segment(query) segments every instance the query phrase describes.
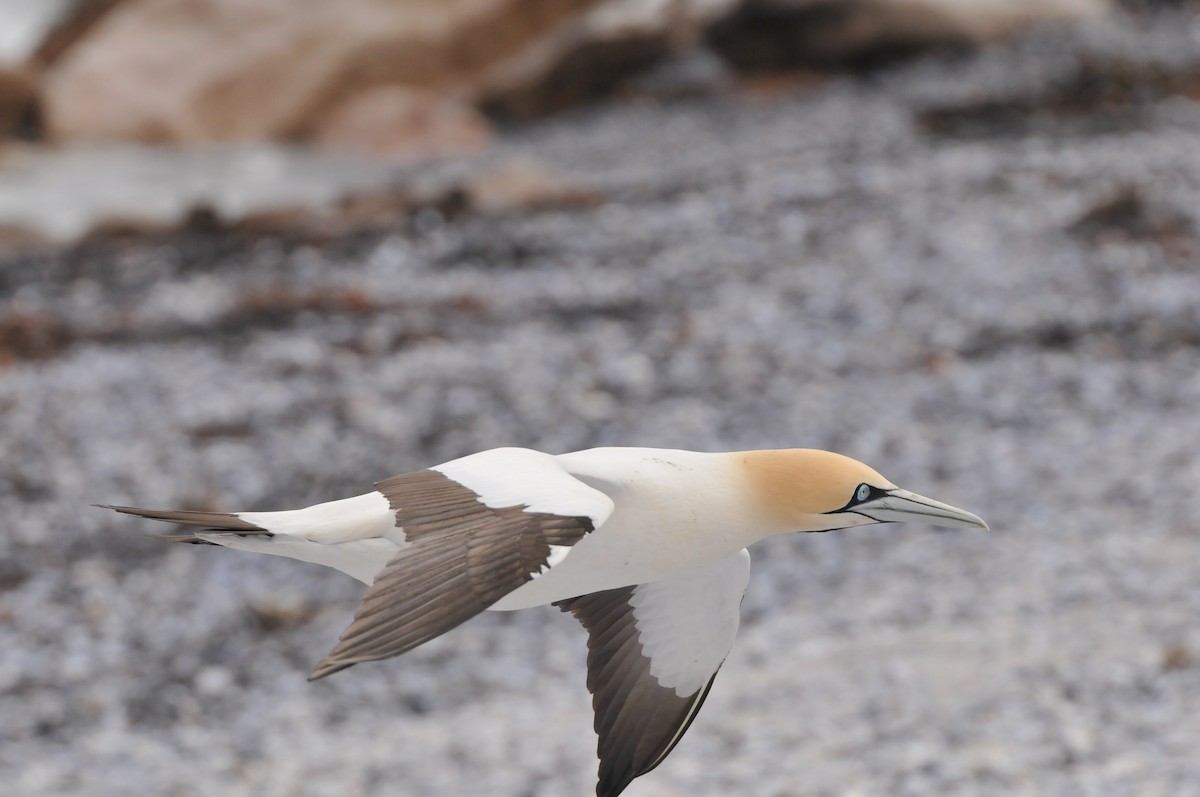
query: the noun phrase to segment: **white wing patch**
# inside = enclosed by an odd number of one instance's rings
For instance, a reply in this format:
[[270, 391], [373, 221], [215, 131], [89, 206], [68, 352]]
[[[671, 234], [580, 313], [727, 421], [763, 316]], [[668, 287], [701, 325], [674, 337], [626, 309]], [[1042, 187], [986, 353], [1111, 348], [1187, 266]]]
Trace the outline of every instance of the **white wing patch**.
[[706, 685], [730, 651], [738, 628], [740, 606], [749, 578], [750, 555], [745, 549], [714, 564], [688, 570], [658, 581], [638, 585], [630, 598], [643, 655], [650, 660], [650, 672], [664, 688], [673, 688], [680, 697], [694, 694]]
[[545, 574], [555, 566], [565, 559], [572, 549], [573, 546], [549, 544], [550, 553], [546, 561], [534, 576], [534, 578]]
[[525, 505], [527, 512], [552, 514], [566, 517], [583, 516], [590, 518], [594, 527], [599, 527], [614, 511], [614, 503], [607, 495], [586, 485], [567, 472], [553, 455], [522, 448], [498, 448], [463, 457], [431, 468], [474, 492], [483, 504], [494, 509]]

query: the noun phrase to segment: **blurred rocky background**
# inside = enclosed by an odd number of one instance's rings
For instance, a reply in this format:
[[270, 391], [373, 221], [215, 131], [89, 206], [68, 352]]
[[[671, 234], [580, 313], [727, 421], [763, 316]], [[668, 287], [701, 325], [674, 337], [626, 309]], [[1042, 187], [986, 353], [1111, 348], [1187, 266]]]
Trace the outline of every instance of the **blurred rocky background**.
[[710, 450], [798, 445], [833, 448], [871, 462], [896, 481], [979, 512], [991, 534], [885, 526], [760, 544], [740, 638], [698, 722], [663, 766], [628, 789], [631, 797], [721, 794], [779, 797], [978, 795], [1186, 797], [1200, 795], [1200, 456], [1200, 5], [1186, 0], [344, 0], [2, 0], [0, 19], [0, 789], [6, 795], [589, 795], [596, 773], [582, 631], [551, 608], [485, 616], [401, 659], [364, 666], [310, 686], [304, 677], [351, 617], [362, 588], [340, 574], [293, 562], [147, 540], [149, 526], [90, 507], [101, 502], [227, 510], [285, 508], [364, 492], [375, 479], [489, 447], [518, 444], [558, 452], [598, 445], [658, 445]]

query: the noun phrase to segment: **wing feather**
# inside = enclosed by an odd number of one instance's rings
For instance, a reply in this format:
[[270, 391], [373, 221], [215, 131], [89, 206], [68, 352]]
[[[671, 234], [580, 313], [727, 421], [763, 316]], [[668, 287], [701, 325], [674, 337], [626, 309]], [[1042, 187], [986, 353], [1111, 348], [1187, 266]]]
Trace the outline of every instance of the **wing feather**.
[[598, 738], [599, 774], [598, 797], [616, 797], [637, 777], [654, 769], [673, 750], [696, 716], [736, 635], [738, 608], [748, 580], [749, 555], [744, 551], [728, 559], [656, 582], [593, 593], [554, 604], [574, 615], [589, 633], [587, 687], [593, 695], [594, 725]]
[[[382, 480], [375, 486], [387, 499], [408, 544], [376, 576], [353, 620], [333, 649], [311, 672], [312, 681], [357, 663], [400, 655], [470, 619], [542, 572], [550, 560], [551, 546], [571, 546], [594, 529], [597, 515], [603, 520], [611, 509], [603, 509], [608, 497], [577, 482], [560, 468], [561, 478], [572, 481], [571, 489], [599, 495], [575, 515], [529, 511], [527, 503], [492, 507], [476, 490], [435, 469], [408, 473]], [[489, 487], [494, 490], [501, 477], [491, 473]], [[506, 495], [516, 494], [510, 486]]]

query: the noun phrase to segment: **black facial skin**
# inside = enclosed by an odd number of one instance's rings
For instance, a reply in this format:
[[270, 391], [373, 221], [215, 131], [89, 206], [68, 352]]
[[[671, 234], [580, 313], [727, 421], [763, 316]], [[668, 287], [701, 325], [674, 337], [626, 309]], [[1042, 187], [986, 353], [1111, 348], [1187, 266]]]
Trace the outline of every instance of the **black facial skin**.
[[[846, 512], [852, 512], [854, 507], [862, 503], [887, 495], [891, 491], [863, 483], [857, 486], [850, 500], [843, 507], [824, 514], [836, 514]], [[859, 491], [862, 486], [868, 487], [868, 495], [860, 501], [857, 497]]]

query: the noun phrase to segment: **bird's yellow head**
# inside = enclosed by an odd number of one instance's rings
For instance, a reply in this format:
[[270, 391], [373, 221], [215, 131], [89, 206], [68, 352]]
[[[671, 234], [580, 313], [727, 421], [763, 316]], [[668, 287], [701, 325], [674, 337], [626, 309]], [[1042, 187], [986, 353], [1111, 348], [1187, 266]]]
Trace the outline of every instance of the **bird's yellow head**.
[[986, 523], [971, 513], [899, 488], [867, 465], [840, 454], [812, 449], [786, 449], [743, 452], [739, 455], [751, 488], [780, 531], [824, 531], [874, 523], [907, 521], [947, 527], [987, 527]]

